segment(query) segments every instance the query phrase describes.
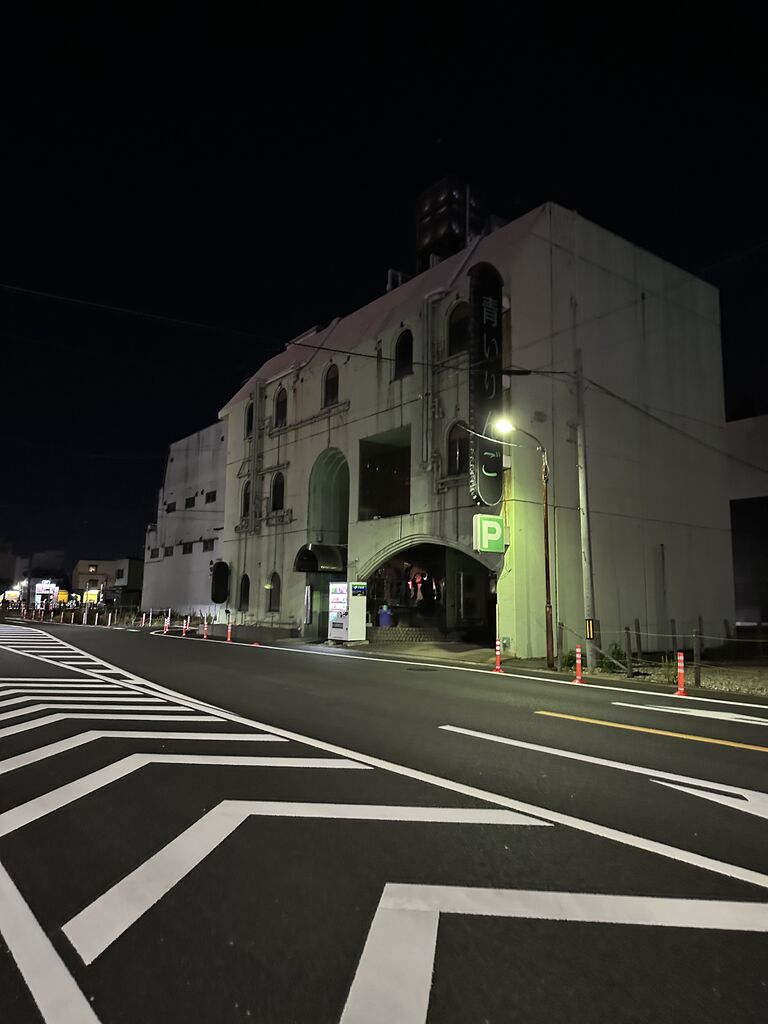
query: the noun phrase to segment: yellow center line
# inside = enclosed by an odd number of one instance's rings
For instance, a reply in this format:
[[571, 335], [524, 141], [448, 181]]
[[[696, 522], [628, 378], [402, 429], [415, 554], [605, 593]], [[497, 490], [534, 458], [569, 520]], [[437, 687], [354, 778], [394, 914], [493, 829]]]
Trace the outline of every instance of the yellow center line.
[[535, 712], [535, 714], [609, 727], [681, 739], [742, 749], [768, 753], [768, 747], [714, 738], [707, 737], [621, 723], [541, 710]]

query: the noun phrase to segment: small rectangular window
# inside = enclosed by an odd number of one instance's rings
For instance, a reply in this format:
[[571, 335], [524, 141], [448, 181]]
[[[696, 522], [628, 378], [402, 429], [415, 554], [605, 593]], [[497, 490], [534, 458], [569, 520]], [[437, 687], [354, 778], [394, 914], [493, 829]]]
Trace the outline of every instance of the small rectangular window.
[[174, 552], [174, 548], [172, 544], [164, 547], [164, 556], [168, 557], [173, 556]]
[[205, 493], [205, 503], [212, 503], [216, 501], [217, 495], [217, 490], [212, 490], [214, 491], [209, 491]]
[[214, 539], [207, 539], [203, 541], [203, 551], [212, 551], [214, 548]]
[[182, 543], [182, 554], [186, 555], [187, 554], [191, 554], [193, 550], [193, 542]]
[[185, 499], [185, 509], [187, 509], [195, 507], [195, 497], [194, 495]]
[[123, 568], [121, 568], [116, 570], [116, 579], [122, 579], [124, 578], [124, 574], [125, 572]]
[[176, 501], [167, 503], [166, 508], [166, 513], [172, 513], [176, 511]]
[[150, 551], [150, 557], [151, 559], [158, 558], [159, 556], [159, 548], [155, 547], [157, 548], [151, 548]]

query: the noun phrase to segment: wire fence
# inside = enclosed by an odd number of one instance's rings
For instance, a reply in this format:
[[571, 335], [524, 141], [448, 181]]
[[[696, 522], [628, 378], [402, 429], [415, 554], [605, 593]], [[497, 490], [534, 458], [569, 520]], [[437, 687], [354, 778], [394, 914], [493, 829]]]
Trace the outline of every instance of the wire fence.
[[[623, 675], [629, 678], [644, 677], [647, 681], [673, 684], [677, 677], [677, 657], [682, 654], [691, 685], [721, 689], [737, 687], [768, 694], [768, 624], [732, 626], [724, 620], [722, 633], [705, 631], [703, 619], [699, 617], [696, 625], [680, 629], [676, 621], [671, 618], [669, 632], [659, 632], [643, 629], [638, 618], [630, 625], [606, 627], [594, 622], [593, 663], [588, 669]], [[583, 634], [562, 623], [558, 623], [557, 642], [557, 668], [574, 667], [576, 644], [586, 651], [587, 641]]]

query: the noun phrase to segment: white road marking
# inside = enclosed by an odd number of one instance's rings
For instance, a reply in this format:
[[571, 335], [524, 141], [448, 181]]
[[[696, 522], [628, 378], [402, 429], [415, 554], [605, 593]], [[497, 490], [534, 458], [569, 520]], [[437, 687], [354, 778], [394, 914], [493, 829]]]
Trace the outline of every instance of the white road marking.
[[659, 779], [650, 780], [666, 787], [678, 790], [689, 795], [697, 797], [746, 813], [763, 818], [768, 820], [768, 794], [757, 791], [743, 789], [736, 791], [737, 795], [728, 795], [722, 792], [700, 789], [682, 783], [678, 784], [663, 781]]
[[[6, 700], [0, 700], [0, 708], [15, 706], [38, 700], [44, 696], [47, 701], [71, 701], [75, 698], [84, 701], [88, 700], [105, 703], [111, 699], [121, 702], [132, 703], [137, 703], [168, 706], [169, 702], [155, 697], [133, 695], [130, 691], [117, 691], [99, 692], [95, 693], [74, 691], [62, 694], [55, 691], [49, 694], [34, 693], [16, 697]], [[0, 714], [0, 718], [4, 718], [6, 714]]]
[[222, 719], [272, 733], [342, 757], [352, 758], [361, 763], [464, 795], [524, 813], [592, 835], [648, 852], [728, 877], [748, 882], [768, 889], [768, 875], [738, 865], [734, 865], [593, 822], [450, 780], [295, 732], [238, 715], [211, 704], [194, 699], [162, 685], [134, 675], [134, 680], [152, 691], [173, 699], [190, 708], [210, 713]]
[[445, 886], [386, 884], [376, 911], [339, 1024], [426, 1024], [439, 917], [443, 913], [571, 922], [668, 927], [768, 933], [768, 903], [759, 903], [564, 892], [509, 890]]
[[111, 685], [67, 684], [60, 683], [37, 686], [21, 686], [10, 689], [0, 689], [0, 699], [16, 695], [37, 696], [52, 696], [59, 695], [74, 696], [78, 695], [93, 696], [103, 695], [108, 696], [114, 696], [127, 695], [130, 691]]
[[100, 1024], [90, 1005], [61, 960], [50, 941], [4, 868], [0, 864], [0, 933], [19, 969], [46, 1024]]
[[740, 724], [746, 724], [764, 726], [768, 726], [768, 718], [740, 714], [736, 712], [726, 711], [719, 712], [712, 709], [703, 709], [678, 706], [663, 706], [648, 704], [637, 704], [621, 702], [611, 702], [615, 706], [655, 712], [659, 712], [720, 720]]
[[284, 743], [288, 741], [283, 738], [263, 733], [223, 733], [171, 731], [165, 732], [138, 730], [93, 730], [78, 734], [0, 761], [0, 774], [6, 773], [100, 739], [136, 739], [213, 741], [230, 742], [246, 741], [251, 742], [269, 742]]
[[239, 767], [335, 769], [365, 770], [367, 766], [347, 759], [310, 757], [271, 757], [193, 754], [135, 753], [0, 814], [0, 838], [118, 780], [150, 764], [229, 766]]
[[642, 775], [653, 781], [690, 794], [712, 800], [717, 803], [760, 817], [768, 817], [768, 795], [761, 792], [631, 764], [614, 761], [558, 748], [554, 748], [519, 740], [455, 726], [444, 725], [438, 727], [442, 730], [509, 746]]
[[198, 721], [204, 721], [209, 722], [222, 720], [220, 716], [208, 714], [195, 715], [191, 714], [147, 714], [85, 713], [83, 714], [54, 714], [16, 724], [0, 729], [0, 738], [26, 731], [30, 731], [47, 725], [66, 720], [94, 720], [149, 721], [156, 722], [181, 721], [185, 722]]
[[[47, 710], [82, 710], [127, 711], [134, 710], [139, 706], [149, 710], [146, 705], [106, 703], [102, 704], [70, 703], [59, 704], [43, 703], [17, 709], [0, 714], [0, 721], [8, 720], [14, 718]], [[161, 713], [166, 708], [172, 707], [167, 703], [160, 703], [151, 707]], [[0, 730], [0, 736], [4, 731]]]
[[[229, 644], [218, 643], [212, 644], [200, 637], [192, 636], [183, 637], [171, 634], [164, 635], [161, 630], [153, 630], [150, 635], [164, 638], [208, 643], [209, 647], [248, 648], [258, 657], [259, 650], [265, 650], [321, 657], [332, 657], [399, 665], [414, 666], [430, 665], [453, 672], [470, 672], [494, 675], [492, 667], [469, 666], [450, 664], [438, 661], [430, 662], [424, 659], [416, 661], [395, 658], [337, 652], [326, 649], [309, 649], [261, 644], [256, 649], [251, 642], [233, 642]], [[756, 708], [768, 711], [768, 704], [749, 703], [727, 699], [707, 698], [688, 694], [683, 698], [677, 697], [674, 693], [666, 694], [639, 689], [587, 682], [576, 685], [573, 681], [539, 675], [535, 676], [518, 672], [513, 669], [508, 668], [503, 671], [511, 679], [518, 678], [540, 682], [552, 683], [571, 687], [578, 686], [579, 690], [591, 689], [609, 692], [629, 693], [635, 696], [651, 696], [658, 699], [670, 699], [678, 702], [682, 700]]]
[[40, 684], [47, 683], [51, 684], [56, 683], [68, 683], [72, 684], [80, 681], [77, 677], [63, 677], [61, 676], [44, 678], [35, 676], [26, 676], [22, 677], [14, 676], [12, 677], [0, 677], [0, 684], [15, 683], [31, 683]]
[[86, 964], [90, 963], [198, 865], [250, 816], [260, 816], [341, 820], [531, 826], [548, 826], [545, 822], [504, 810], [411, 806], [299, 803], [227, 800], [218, 805], [73, 918], [62, 929]]

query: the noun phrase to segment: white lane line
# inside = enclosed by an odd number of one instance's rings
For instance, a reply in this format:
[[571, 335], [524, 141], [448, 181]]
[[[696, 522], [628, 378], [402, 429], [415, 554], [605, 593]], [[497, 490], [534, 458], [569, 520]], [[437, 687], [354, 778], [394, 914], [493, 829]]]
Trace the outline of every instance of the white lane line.
[[0, 814], [0, 837], [6, 835], [120, 779], [150, 764], [173, 765], [200, 765], [234, 767], [337, 769], [366, 770], [367, 766], [354, 761], [338, 758], [302, 757], [271, 757], [220, 755], [135, 753], [109, 765]]
[[512, 812], [501, 810], [412, 806], [298, 803], [226, 800], [218, 805], [73, 918], [62, 929], [86, 964], [90, 963], [214, 850], [244, 821], [251, 816], [368, 821], [530, 826], [550, 827], [544, 822]]
[[6, 773], [100, 739], [126, 739], [182, 740], [234, 742], [244, 741], [251, 742], [269, 742], [284, 743], [288, 741], [283, 738], [263, 733], [224, 733], [169, 731], [165, 732], [139, 730], [90, 730], [0, 761], [0, 774]]
[[768, 817], [768, 794], [729, 785], [663, 771], [656, 769], [596, 757], [558, 748], [554, 748], [501, 736], [450, 725], [442, 725], [439, 729], [450, 732], [513, 747], [641, 775], [654, 782], [694, 795], [699, 796], [738, 810], [761, 817]]
[[[257, 656], [259, 651], [268, 650], [291, 654], [299, 654], [320, 657], [331, 657], [399, 665], [414, 666], [430, 665], [453, 672], [471, 672], [489, 675], [495, 675], [491, 667], [476, 667], [423, 660], [416, 661], [337, 652], [326, 649], [311, 650], [291, 647], [282, 647], [260, 643], [257, 649], [250, 643], [233, 641], [229, 644], [218, 643], [212, 644], [200, 637], [192, 636], [183, 637], [171, 634], [164, 635], [161, 630], [153, 630], [149, 635], [172, 639], [208, 643], [210, 647], [247, 648]], [[604, 684], [585, 682], [577, 684], [572, 681], [538, 675], [534, 676], [522, 673], [506, 668], [503, 673], [511, 679], [517, 678], [541, 682], [553, 683], [570, 687], [578, 686], [579, 690], [591, 689], [609, 692], [629, 693], [635, 696], [650, 696], [656, 699], [664, 699], [692, 701], [757, 708], [768, 712], [768, 703], [759, 704], [727, 699], [707, 698], [688, 694], [683, 698], [677, 697], [674, 693], [666, 694], [632, 688], [611, 686]]]
[[108, 720], [165, 722], [172, 721], [181, 721], [186, 722], [200, 721], [211, 722], [224, 720], [219, 716], [208, 714], [139, 714], [86, 713], [82, 714], [54, 714], [20, 723], [0, 729], [0, 738], [26, 731], [31, 731], [47, 725], [66, 720], [93, 720], [104, 721]]
[[0, 932], [29, 989], [43, 1020], [48, 1024], [100, 1024], [88, 1001], [78, 987], [4, 867], [0, 864]]
[[339, 1024], [426, 1024], [439, 917], [443, 913], [564, 922], [589, 922], [599, 924], [648, 926], [765, 933], [768, 929], [768, 904], [726, 901], [564, 892], [549, 892], [387, 883], [373, 919], [341, 1019]]
[[645, 711], [658, 712], [725, 721], [740, 724], [758, 725], [764, 727], [768, 726], [768, 718], [740, 714], [736, 712], [726, 711], [719, 712], [712, 709], [704, 709], [676, 706], [663, 706], [648, 704], [639, 704], [620, 702], [612, 702], [612, 706], [636, 709]]

